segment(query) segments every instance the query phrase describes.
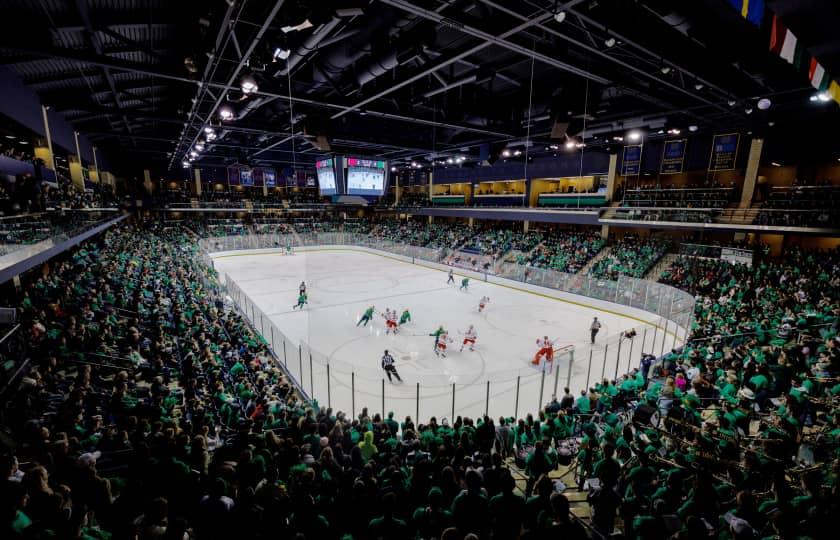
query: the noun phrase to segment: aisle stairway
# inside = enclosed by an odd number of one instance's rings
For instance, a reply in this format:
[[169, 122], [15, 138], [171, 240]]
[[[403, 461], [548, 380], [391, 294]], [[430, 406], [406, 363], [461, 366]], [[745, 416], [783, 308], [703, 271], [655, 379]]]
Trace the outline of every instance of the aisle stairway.
[[607, 245], [603, 247], [600, 251], [585, 264], [578, 273], [579, 274], [584, 275], [589, 274], [590, 271], [598, 261], [610, 255], [612, 251], [612, 246]]
[[651, 268], [644, 276], [643, 279], [656, 282], [659, 281], [662, 272], [670, 266], [679, 256], [677, 253], [667, 253], [655, 264]]

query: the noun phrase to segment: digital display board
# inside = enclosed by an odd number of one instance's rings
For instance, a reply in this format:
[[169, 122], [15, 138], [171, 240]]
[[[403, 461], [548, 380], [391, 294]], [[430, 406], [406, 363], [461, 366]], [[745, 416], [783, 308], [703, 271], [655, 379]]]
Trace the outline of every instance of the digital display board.
[[333, 158], [321, 160], [316, 162], [316, 174], [320, 195], [332, 195], [337, 194], [336, 174], [334, 162]]
[[347, 195], [359, 195], [380, 196], [384, 194], [386, 178], [387, 162], [380, 160], [375, 160], [349, 157], [346, 161], [347, 165]]

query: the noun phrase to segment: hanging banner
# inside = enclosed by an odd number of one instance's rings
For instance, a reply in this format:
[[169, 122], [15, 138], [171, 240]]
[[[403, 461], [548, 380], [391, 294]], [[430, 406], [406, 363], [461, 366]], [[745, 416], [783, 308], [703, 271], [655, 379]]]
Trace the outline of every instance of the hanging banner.
[[239, 168], [235, 167], [229, 167], [227, 170], [228, 185], [233, 186], [240, 185], [240, 179]]
[[249, 169], [240, 169], [240, 179], [241, 185], [246, 186], [254, 186], [253, 172]]
[[276, 187], [276, 173], [274, 170], [266, 169], [263, 172], [264, 185], [267, 187]]
[[722, 134], [714, 136], [709, 166], [709, 171], [714, 171], [731, 170], [736, 168], [736, 161], [740, 137], [739, 133], [732, 133], [730, 134]]
[[264, 169], [260, 168], [252, 168], [253, 186], [256, 187], [263, 187], [264, 183]]
[[686, 149], [687, 139], [678, 139], [680, 140], [664, 141], [663, 150], [660, 168], [660, 174], [675, 174], [682, 173], [684, 168], [684, 160]]
[[624, 147], [621, 171], [621, 175], [626, 176], [639, 175], [640, 171], [642, 150], [642, 145], [633, 145]]

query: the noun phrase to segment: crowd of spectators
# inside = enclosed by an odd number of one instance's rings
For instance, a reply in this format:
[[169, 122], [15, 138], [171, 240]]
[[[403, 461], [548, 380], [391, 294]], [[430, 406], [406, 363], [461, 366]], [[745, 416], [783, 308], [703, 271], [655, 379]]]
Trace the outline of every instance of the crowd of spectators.
[[807, 186], [775, 187], [770, 190], [768, 199], [763, 204], [756, 218], [755, 223], [761, 225], [769, 225], [801, 227], [837, 228], [840, 221], [840, 187], [828, 185], [820, 186]]
[[527, 255], [521, 255], [516, 262], [537, 268], [544, 268], [567, 273], [576, 273], [584, 267], [604, 246], [606, 242], [598, 232], [570, 231], [559, 231], [544, 234], [541, 242], [534, 251]]
[[[212, 271], [198, 262], [196, 243], [181, 231], [153, 222], [118, 227], [50, 265], [50, 271], [27, 277], [17, 299], [31, 360], [3, 410], [3, 428], [12, 445], [3, 450], [1, 499], [3, 538], [143, 539], [304, 538], [578, 539], [607, 536], [618, 530], [626, 538], [653, 539], [828, 538], [838, 508], [840, 359], [838, 335], [839, 253], [788, 252], [784, 261], [763, 261], [751, 269], [714, 261], [678, 262], [666, 278], [700, 297], [691, 343], [667, 353], [659, 364], [645, 355], [637, 368], [615, 380], [604, 379], [575, 395], [568, 389], [540, 410], [520, 418], [397, 419], [363, 409], [357, 418], [302, 400], [271, 357], [264, 341], [227, 304]], [[591, 516], [585, 523], [571, 513], [567, 488], [586, 490]], [[563, 486], [552, 480], [558, 467], [570, 469]], [[515, 480], [520, 473], [528, 479], [523, 488]]]
[[615, 280], [621, 275], [637, 278], [642, 278], [665, 253], [669, 246], [669, 242], [659, 238], [648, 238], [632, 235], [628, 235], [623, 237], [609, 247], [609, 253], [594, 264], [589, 273], [595, 277]]

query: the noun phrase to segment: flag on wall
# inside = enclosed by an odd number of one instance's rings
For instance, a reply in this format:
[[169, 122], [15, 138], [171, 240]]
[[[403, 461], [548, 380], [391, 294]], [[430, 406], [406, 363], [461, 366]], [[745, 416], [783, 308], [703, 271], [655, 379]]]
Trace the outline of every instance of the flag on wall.
[[729, 2], [734, 8], [740, 12], [741, 16], [756, 26], [760, 26], [765, 12], [765, 0], [729, 0]]
[[802, 55], [802, 46], [800, 42], [796, 37], [784, 24], [778, 16], [774, 15], [772, 25], [770, 39], [770, 50], [788, 62], [798, 67], [801, 63]]

